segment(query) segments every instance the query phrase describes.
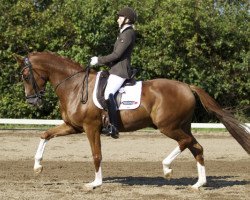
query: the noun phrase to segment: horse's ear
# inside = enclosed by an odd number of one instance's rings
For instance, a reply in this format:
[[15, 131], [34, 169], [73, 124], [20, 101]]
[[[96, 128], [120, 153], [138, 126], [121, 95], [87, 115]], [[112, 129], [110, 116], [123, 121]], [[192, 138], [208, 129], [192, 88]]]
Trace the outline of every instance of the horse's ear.
[[16, 60], [17, 61], [19, 66], [22, 66], [23, 62], [23, 57], [17, 54], [13, 54], [13, 56]]

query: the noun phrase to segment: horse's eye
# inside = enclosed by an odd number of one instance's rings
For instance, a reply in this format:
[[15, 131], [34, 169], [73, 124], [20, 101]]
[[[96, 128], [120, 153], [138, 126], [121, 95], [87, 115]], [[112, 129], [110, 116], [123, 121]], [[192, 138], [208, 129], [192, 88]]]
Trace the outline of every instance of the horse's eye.
[[28, 75], [22, 75], [22, 80], [27, 81], [25, 82], [29, 82], [30, 78], [30, 76]]
[[23, 68], [20, 74], [21, 75], [21, 79], [27, 82], [29, 82], [30, 78], [30, 75], [29, 70], [26, 66], [25, 68]]

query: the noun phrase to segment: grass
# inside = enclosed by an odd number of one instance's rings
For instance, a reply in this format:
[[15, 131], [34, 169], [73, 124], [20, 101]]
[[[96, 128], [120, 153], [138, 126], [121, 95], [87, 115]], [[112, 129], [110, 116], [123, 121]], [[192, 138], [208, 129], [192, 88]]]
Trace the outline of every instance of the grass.
[[[22, 125], [4, 124], [0, 124], [0, 130], [46, 130], [55, 127], [55, 125]], [[225, 128], [215, 128], [217, 129], [209, 128], [192, 128], [192, 132], [194, 133], [201, 132], [222, 132], [226, 130]], [[138, 131], [141, 131], [152, 132], [156, 130], [152, 128], [145, 128]]]
[[4, 124], [0, 124], [0, 130], [46, 130], [50, 128], [55, 127], [55, 125], [20, 125]]

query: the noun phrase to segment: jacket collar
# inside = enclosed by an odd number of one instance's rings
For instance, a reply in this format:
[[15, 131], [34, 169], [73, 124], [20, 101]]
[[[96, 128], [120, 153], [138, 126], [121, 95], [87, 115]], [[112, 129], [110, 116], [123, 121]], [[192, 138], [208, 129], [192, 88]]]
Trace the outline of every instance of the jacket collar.
[[124, 32], [125, 30], [133, 26], [129, 24], [125, 24], [121, 30], [120, 28], [120, 33]]

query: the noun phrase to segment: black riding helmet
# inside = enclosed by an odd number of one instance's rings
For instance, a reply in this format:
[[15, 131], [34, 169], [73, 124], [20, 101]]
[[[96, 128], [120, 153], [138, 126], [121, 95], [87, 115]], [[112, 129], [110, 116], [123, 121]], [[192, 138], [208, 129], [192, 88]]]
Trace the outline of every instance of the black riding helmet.
[[126, 7], [122, 9], [117, 13], [118, 16], [122, 16], [128, 19], [129, 19], [129, 23], [133, 24], [135, 23], [137, 19], [137, 15], [135, 11], [131, 8], [130, 7]]

